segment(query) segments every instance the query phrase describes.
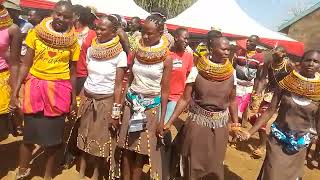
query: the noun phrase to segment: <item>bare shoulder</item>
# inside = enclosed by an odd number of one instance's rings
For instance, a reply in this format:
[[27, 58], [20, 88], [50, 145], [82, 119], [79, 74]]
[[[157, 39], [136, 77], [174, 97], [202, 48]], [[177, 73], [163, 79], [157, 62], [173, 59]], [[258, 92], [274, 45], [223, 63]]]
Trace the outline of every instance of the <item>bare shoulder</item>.
[[20, 35], [21, 33], [21, 31], [19, 27], [15, 24], [14, 24], [10, 26], [8, 30], [10, 35]]

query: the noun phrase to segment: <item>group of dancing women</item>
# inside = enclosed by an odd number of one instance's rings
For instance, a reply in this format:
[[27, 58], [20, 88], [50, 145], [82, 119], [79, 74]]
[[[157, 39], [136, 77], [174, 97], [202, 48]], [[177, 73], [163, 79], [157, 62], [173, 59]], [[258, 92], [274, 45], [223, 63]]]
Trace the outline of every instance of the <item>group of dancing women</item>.
[[[160, 11], [153, 12], [141, 23], [138, 17], [131, 19], [131, 33], [125, 33], [118, 15], [89, 16], [91, 11], [78, 5], [74, 6], [67, 1], [56, 2], [52, 15], [44, 19], [28, 32], [25, 41], [27, 53], [21, 59], [20, 54], [22, 36], [18, 26], [14, 24], [6, 8], [0, 4], [0, 115], [1, 131], [8, 131], [4, 128], [13, 117], [23, 115], [23, 138], [19, 152], [19, 161], [15, 174], [17, 179], [27, 178], [32, 171], [30, 163], [37, 147], [42, 146], [46, 158], [44, 180], [53, 179], [57, 152], [64, 146], [65, 119], [78, 122], [76, 144], [81, 153], [77, 155], [80, 160], [79, 179], [85, 179], [89, 168], [93, 170], [91, 178], [96, 180], [103, 176], [107, 179], [140, 180], [145, 179], [165, 180], [174, 179], [179, 175], [188, 180], [224, 180], [224, 161], [228, 142], [229, 134], [240, 141], [248, 140], [254, 133], [259, 132], [262, 147], [266, 143], [266, 156], [257, 180], [273, 180], [284, 179], [291, 180], [302, 179], [307, 147], [320, 131], [320, 73], [320, 50], [311, 50], [306, 52], [298, 63], [292, 63], [288, 58], [286, 49], [279, 46], [267, 53], [258, 53], [256, 46], [259, 36], [248, 37], [246, 51], [231, 53], [230, 41], [218, 31], [209, 31], [207, 41], [192, 54], [188, 45], [189, 34], [187, 28], [176, 28], [172, 37], [167, 31], [165, 23], [166, 19], [165, 13]], [[279, 113], [270, 128], [270, 132], [266, 132], [266, 125], [275, 113]], [[240, 120], [253, 122], [253, 126], [248, 130], [243, 128]], [[182, 126], [177, 126], [181, 113], [187, 115]], [[260, 146], [253, 152], [259, 154]], [[76, 104], [80, 94], [80, 105]], [[94, 26], [88, 25], [94, 21]]]

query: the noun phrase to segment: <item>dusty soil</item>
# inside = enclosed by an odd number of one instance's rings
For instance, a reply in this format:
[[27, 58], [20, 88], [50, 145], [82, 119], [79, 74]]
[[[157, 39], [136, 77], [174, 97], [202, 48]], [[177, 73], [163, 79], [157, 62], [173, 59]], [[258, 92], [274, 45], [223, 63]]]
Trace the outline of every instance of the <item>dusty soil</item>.
[[[263, 159], [255, 159], [251, 157], [251, 153], [250, 146], [257, 144], [257, 138], [252, 138], [249, 142], [243, 143], [238, 144], [237, 147], [233, 147], [229, 146], [227, 150], [226, 158], [225, 163], [225, 168], [226, 180], [254, 180], [257, 176], [260, 170], [261, 164], [262, 166]], [[18, 148], [21, 141], [21, 137], [16, 138], [11, 136], [5, 140], [0, 142], [0, 178], [4, 180], [14, 180], [14, 171], [17, 166], [18, 158]], [[42, 179], [43, 174], [44, 170], [44, 156], [42, 155], [36, 160], [32, 166], [32, 173], [29, 179], [34, 180]], [[57, 170], [55, 180], [78, 180], [78, 172], [76, 166], [75, 166], [68, 170]], [[306, 166], [304, 179], [309, 180], [320, 180], [320, 170], [316, 169], [311, 169]], [[56, 164], [58, 165], [61, 159], [62, 158], [58, 159]], [[62, 151], [60, 157], [62, 157]]]

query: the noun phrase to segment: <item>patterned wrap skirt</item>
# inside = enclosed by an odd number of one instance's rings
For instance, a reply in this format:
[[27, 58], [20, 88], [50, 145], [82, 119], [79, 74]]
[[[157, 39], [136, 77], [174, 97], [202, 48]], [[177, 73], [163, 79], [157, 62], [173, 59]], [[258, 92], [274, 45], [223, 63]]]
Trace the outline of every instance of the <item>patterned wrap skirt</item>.
[[[215, 120], [213, 120], [206, 115], [202, 114], [199, 114], [199, 112], [207, 110], [201, 110], [193, 111], [191, 106], [188, 118], [187, 118], [182, 134], [183, 139], [181, 153], [183, 157], [183, 163], [186, 168], [184, 173], [187, 179], [198, 180], [196, 179], [224, 180], [224, 167], [223, 163], [225, 156], [227, 147], [228, 137], [228, 133], [227, 124], [229, 117], [227, 111], [221, 114], [221, 117]], [[209, 120], [216, 122], [208, 123]], [[216, 123], [220, 121], [224, 123]]]
[[283, 152], [282, 147], [282, 146], [274, 137], [270, 135], [267, 142], [265, 159], [258, 177], [257, 180], [278, 180], [282, 179], [289, 180], [296, 180], [303, 177], [304, 165], [304, 163], [306, 156], [307, 149], [305, 148], [299, 151], [298, 153], [290, 155]]
[[111, 131], [111, 124], [110, 124], [112, 120], [111, 116], [114, 98], [113, 95], [96, 95], [93, 97], [85, 93], [85, 98], [81, 103], [79, 112], [80, 114], [80, 126], [78, 130], [77, 147], [81, 150], [93, 156], [107, 158], [109, 163], [110, 167], [109, 175], [111, 179], [114, 177], [118, 176], [114, 168], [116, 164], [114, 158], [115, 151], [117, 140], [117, 132]]
[[161, 154], [163, 151], [163, 147], [156, 136], [156, 132], [157, 126], [159, 122], [160, 108], [159, 106], [145, 111], [147, 122], [145, 130], [137, 132], [128, 132], [130, 119], [133, 112], [130, 106], [126, 105], [124, 109], [122, 124], [119, 137], [118, 147], [123, 151], [124, 149], [138, 153], [138, 154], [147, 156], [149, 159], [149, 169], [148, 173], [150, 173], [150, 179], [157, 179], [162, 180], [162, 165]]

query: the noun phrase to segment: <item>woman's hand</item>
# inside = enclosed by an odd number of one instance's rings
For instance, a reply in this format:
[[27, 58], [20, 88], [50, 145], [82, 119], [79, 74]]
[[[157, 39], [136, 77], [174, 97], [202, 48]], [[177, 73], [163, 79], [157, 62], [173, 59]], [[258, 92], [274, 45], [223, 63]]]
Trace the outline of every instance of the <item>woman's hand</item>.
[[76, 120], [77, 116], [78, 109], [76, 100], [72, 100], [70, 107], [70, 111], [68, 117], [68, 119], [73, 121]]
[[251, 135], [248, 131], [244, 130], [239, 130], [241, 131], [236, 131], [235, 133], [237, 138], [241, 141], [244, 141], [250, 139]]
[[164, 135], [164, 126], [162, 122], [159, 122], [158, 125], [156, 132], [156, 136], [162, 139], [163, 139]]
[[121, 119], [116, 119], [112, 118], [110, 123], [109, 126], [110, 130], [113, 130], [111, 131], [116, 132], [120, 127], [120, 122], [119, 124], [120, 120]]
[[18, 97], [16, 97], [12, 96], [9, 103], [9, 108], [8, 106], [9, 110], [9, 113], [15, 113], [20, 107], [20, 102]]

